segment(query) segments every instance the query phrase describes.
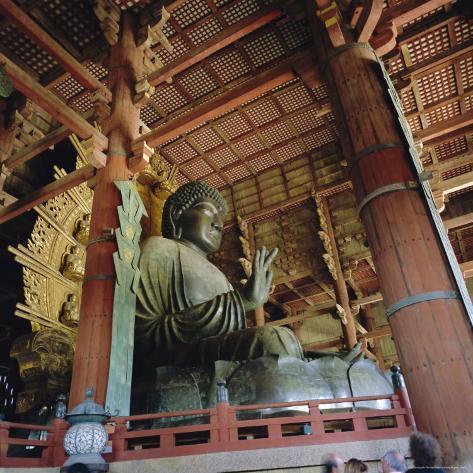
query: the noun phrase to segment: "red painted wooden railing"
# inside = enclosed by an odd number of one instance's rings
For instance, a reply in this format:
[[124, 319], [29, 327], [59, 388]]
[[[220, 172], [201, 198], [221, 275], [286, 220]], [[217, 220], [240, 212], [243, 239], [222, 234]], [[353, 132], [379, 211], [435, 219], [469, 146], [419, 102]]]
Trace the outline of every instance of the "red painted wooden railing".
[[[350, 398], [239, 406], [231, 406], [227, 403], [219, 403], [216, 408], [113, 418], [108, 424], [112, 452], [103, 455], [108, 462], [165, 457], [214, 452], [244, 450], [301, 445], [309, 445], [393, 438], [408, 436], [414, 428], [411, 408], [405, 406], [401, 397], [397, 395]], [[55, 420], [52, 426], [18, 424], [0, 422], [0, 466], [61, 466], [65, 460], [63, 438], [68, 426], [65, 421]], [[376, 400], [390, 400], [391, 409], [342, 409], [338, 411], [323, 409], [326, 404], [351, 403]], [[7, 456], [10, 445], [28, 445], [42, 447], [41, 458], [15, 458]], [[166, 420], [175, 424], [179, 421], [200, 420], [199, 424], [165, 427], [159, 427], [140, 430], [130, 430], [130, 424], [146, 421], [162, 422]], [[10, 437], [10, 429], [46, 430], [48, 434], [47, 440], [31, 440]], [[274, 417], [242, 419], [242, 415], [267, 413], [271, 410]], [[290, 416], [284, 415], [287, 408], [291, 408]]]

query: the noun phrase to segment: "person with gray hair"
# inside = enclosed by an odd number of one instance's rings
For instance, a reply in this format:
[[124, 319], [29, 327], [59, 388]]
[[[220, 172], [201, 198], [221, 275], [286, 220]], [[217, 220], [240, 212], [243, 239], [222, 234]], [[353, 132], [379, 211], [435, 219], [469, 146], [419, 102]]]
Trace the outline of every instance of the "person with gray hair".
[[344, 464], [343, 460], [335, 454], [331, 453], [328, 453], [323, 456], [321, 460], [321, 464], [323, 468], [321, 473], [343, 473]]
[[391, 450], [386, 453], [381, 459], [382, 473], [405, 473], [407, 469], [407, 464], [403, 455], [398, 451]]

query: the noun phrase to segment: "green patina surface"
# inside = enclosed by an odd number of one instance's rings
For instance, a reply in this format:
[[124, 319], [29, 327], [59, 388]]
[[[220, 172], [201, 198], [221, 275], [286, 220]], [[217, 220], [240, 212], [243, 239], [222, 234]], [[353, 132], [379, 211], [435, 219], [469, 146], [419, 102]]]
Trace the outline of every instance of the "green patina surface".
[[136, 296], [136, 290], [140, 276], [138, 265], [140, 250], [139, 243], [141, 231], [140, 219], [146, 211], [133, 183], [128, 181], [116, 181], [115, 184], [121, 193], [122, 203], [117, 209], [120, 225], [115, 231], [118, 250], [113, 254], [116, 277], [113, 312], [112, 339], [106, 406], [112, 414], [124, 416], [129, 415], [133, 357]]

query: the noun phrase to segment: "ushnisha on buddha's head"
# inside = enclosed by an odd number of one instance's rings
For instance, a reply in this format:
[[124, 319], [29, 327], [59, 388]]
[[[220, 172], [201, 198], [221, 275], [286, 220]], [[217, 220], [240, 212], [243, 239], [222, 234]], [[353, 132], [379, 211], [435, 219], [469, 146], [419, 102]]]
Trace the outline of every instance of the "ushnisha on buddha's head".
[[221, 243], [224, 220], [227, 213], [227, 205], [221, 194], [214, 188], [202, 182], [195, 181], [186, 183], [166, 200], [163, 211], [162, 230], [163, 237], [177, 240], [202, 254], [207, 255], [219, 249]]

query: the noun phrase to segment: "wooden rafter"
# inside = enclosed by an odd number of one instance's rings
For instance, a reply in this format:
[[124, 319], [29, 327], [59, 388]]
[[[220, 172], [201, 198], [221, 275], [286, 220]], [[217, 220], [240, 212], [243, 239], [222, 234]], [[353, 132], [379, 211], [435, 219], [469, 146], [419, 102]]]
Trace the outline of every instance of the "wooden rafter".
[[381, 19], [380, 23], [387, 21], [392, 20], [394, 24], [398, 28], [423, 15], [444, 5], [450, 4], [452, 0], [407, 0], [399, 4], [384, 10]]
[[153, 73], [148, 76], [148, 81], [151, 85], [156, 86], [162, 83], [170, 80], [177, 74], [200, 62], [211, 55], [276, 19], [282, 14], [278, 8], [270, 7], [247, 17], [212, 37], [211, 39], [198, 47], [190, 50], [179, 58]]
[[0, 210], [0, 224], [12, 219], [21, 214], [46, 201], [49, 199], [61, 194], [74, 187], [77, 186], [93, 177], [96, 169], [91, 165], [88, 165], [74, 171], [66, 176], [51, 183], [32, 192], [26, 197], [19, 199], [15, 202]]
[[439, 122], [427, 128], [414, 133], [414, 137], [417, 141], [421, 141], [425, 143], [457, 130], [466, 126], [473, 125], [473, 109], [464, 114], [453, 117], [441, 122]]
[[20, 8], [12, 0], [0, 0], [0, 12], [32, 39], [37, 45], [43, 49], [50, 55], [73, 77], [86, 88], [91, 90], [100, 89], [104, 90], [104, 94], [110, 101], [111, 97], [111, 92], [71, 55]]
[[10, 77], [15, 88], [43, 109], [82, 139], [86, 139], [92, 136], [97, 139], [97, 148], [101, 150], [107, 149], [108, 139], [101, 133], [78, 114], [61, 101], [58, 97], [39, 84], [30, 76], [0, 52], [0, 64], [4, 65], [5, 71]]
[[133, 142], [133, 146], [139, 143], [145, 142], [152, 147], [156, 147], [190, 130], [195, 127], [224, 113], [231, 110], [241, 104], [251, 100], [286, 82], [295, 78], [295, 74], [289, 64], [285, 63], [265, 72], [259, 74], [241, 85], [219, 95], [215, 98], [196, 107], [189, 113], [178, 117], [144, 135]]

